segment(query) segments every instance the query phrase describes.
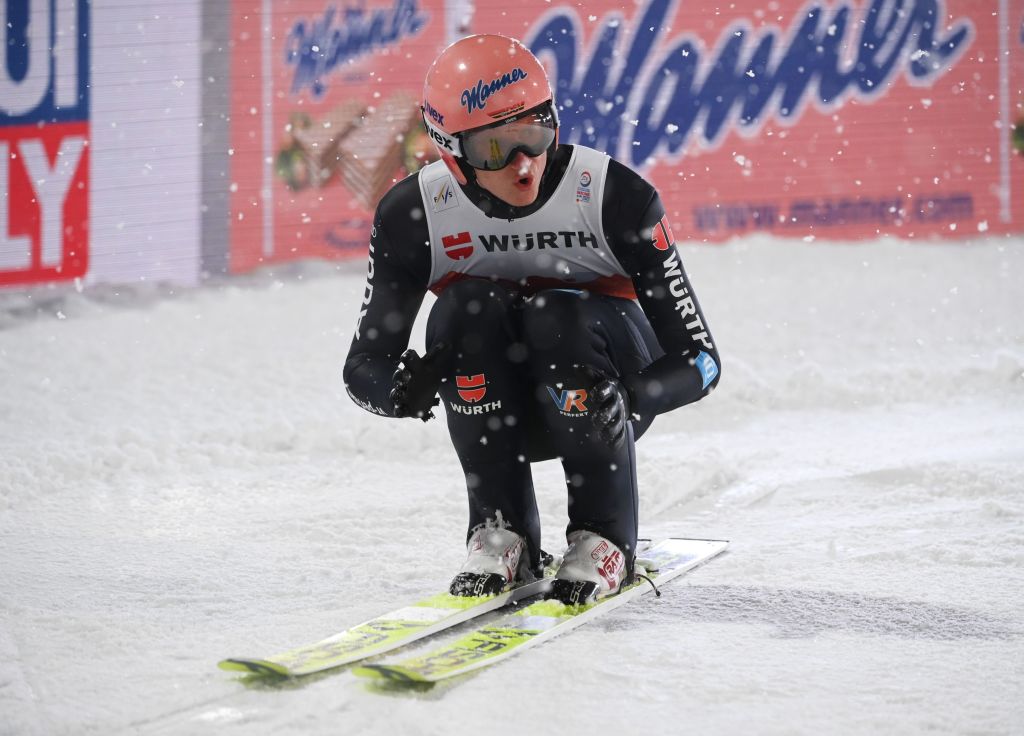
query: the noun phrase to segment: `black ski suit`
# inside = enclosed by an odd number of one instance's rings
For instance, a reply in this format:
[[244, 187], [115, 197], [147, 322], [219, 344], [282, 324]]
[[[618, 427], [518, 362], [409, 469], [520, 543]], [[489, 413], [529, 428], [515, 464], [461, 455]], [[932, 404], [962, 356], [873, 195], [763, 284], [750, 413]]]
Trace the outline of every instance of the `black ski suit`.
[[[632, 559], [639, 525], [634, 443], [657, 415], [703, 398], [718, 383], [721, 364], [708, 327], [671, 238], [662, 202], [651, 184], [613, 159], [608, 166], [600, 215], [605, 238], [631, 283], [635, 299], [599, 293], [577, 283], [556, 284], [504, 279], [499, 269], [488, 278], [469, 278], [433, 285], [439, 294], [427, 320], [427, 349], [441, 341], [452, 347], [444, 359], [440, 389], [452, 441], [464, 469], [469, 495], [469, 531], [499, 514], [506, 525], [526, 538], [533, 566], [539, 561], [540, 528], [530, 462], [560, 457], [568, 486], [570, 530], [587, 529], [612, 540]], [[396, 184], [378, 204], [370, 245], [370, 265], [366, 295], [344, 371], [346, 387], [353, 400], [368, 411], [384, 416], [396, 415], [389, 394], [394, 373], [431, 279], [431, 246], [423, 195], [415, 174]], [[587, 415], [586, 394], [589, 387], [577, 366], [587, 366], [619, 380], [626, 391], [631, 419], [624, 442], [615, 450], [599, 438]], [[472, 184], [462, 188], [468, 199], [489, 216], [514, 221], [539, 210], [556, 189], [565, 173], [573, 147], [562, 145], [551, 158], [537, 202], [527, 208], [513, 208]]]

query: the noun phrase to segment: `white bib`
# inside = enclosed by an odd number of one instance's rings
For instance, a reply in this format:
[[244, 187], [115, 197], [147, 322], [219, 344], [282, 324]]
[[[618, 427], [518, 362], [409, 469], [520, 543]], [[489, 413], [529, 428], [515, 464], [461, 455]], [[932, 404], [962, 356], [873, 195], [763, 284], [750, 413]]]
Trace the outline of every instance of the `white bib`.
[[547, 288], [569, 288], [587, 290], [634, 299], [631, 279], [611, 251], [603, 231], [601, 213], [609, 156], [592, 149], [576, 145], [559, 186], [546, 203], [531, 215], [513, 220], [489, 217], [467, 198], [443, 162], [434, 162], [421, 170], [419, 182], [427, 216], [432, 261], [429, 288], [438, 293], [455, 280], [470, 277], [495, 279], [514, 285], [530, 293]]

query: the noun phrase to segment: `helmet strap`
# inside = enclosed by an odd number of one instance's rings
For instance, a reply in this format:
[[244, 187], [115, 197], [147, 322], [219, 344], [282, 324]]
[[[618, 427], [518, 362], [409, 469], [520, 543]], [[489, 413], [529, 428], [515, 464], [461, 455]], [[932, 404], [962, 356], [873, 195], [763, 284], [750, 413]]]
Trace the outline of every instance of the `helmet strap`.
[[[555, 155], [558, 149], [559, 139], [559, 129], [556, 125], [554, 139], [548, 148], [547, 153], [545, 168], [541, 176], [541, 192], [545, 192], [548, 176], [558, 167], [554, 166], [555, 162]], [[564, 171], [564, 167], [560, 170]]]
[[460, 157], [455, 157], [454, 159], [459, 169], [469, 184], [474, 186], [478, 186], [478, 183], [476, 175], [476, 170], [466, 162], [464, 158]]

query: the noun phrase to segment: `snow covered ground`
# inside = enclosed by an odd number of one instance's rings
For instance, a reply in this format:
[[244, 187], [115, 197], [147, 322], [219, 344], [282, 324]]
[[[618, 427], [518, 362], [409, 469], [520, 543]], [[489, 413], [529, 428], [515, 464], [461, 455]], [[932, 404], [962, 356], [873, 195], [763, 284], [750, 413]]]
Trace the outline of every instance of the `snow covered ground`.
[[[269, 653], [321, 637], [443, 586], [462, 559], [465, 492], [442, 422], [378, 420], [345, 397], [340, 374], [363, 285], [362, 264], [310, 264], [181, 293], [119, 289], [0, 297], [0, 734], [164, 733], [223, 734], [822, 733], [1024, 733], [1024, 238], [964, 243], [795, 244], [754, 238], [721, 246], [686, 247], [682, 252], [724, 358], [722, 386], [708, 400], [660, 418], [639, 446], [643, 532], [732, 539], [728, 554], [614, 614], [475, 676], [425, 694], [402, 696], [372, 691], [345, 671], [293, 685], [254, 687], [214, 667], [222, 656]], [[550, 462], [536, 468], [547, 546], [558, 549], [565, 516], [561, 472]]]

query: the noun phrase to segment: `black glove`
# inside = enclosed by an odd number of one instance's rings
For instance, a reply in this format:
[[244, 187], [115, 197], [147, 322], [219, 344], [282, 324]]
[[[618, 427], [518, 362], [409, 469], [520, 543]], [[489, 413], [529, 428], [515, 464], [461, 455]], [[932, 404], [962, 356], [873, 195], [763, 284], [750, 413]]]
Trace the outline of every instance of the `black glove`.
[[443, 343], [437, 343], [421, 358], [413, 348], [405, 351], [401, 357], [399, 365], [392, 378], [392, 388], [389, 395], [394, 407], [394, 417], [417, 417], [425, 422], [434, 417], [431, 409], [440, 403], [436, 396], [441, 379], [439, 362], [442, 356], [447, 353], [447, 346]]
[[628, 395], [624, 386], [616, 379], [587, 366], [578, 366], [578, 370], [594, 384], [589, 395], [590, 414], [591, 420], [598, 432], [600, 438], [613, 448], [618, 448], [625, 438], [626, 426], [630, 416]]

